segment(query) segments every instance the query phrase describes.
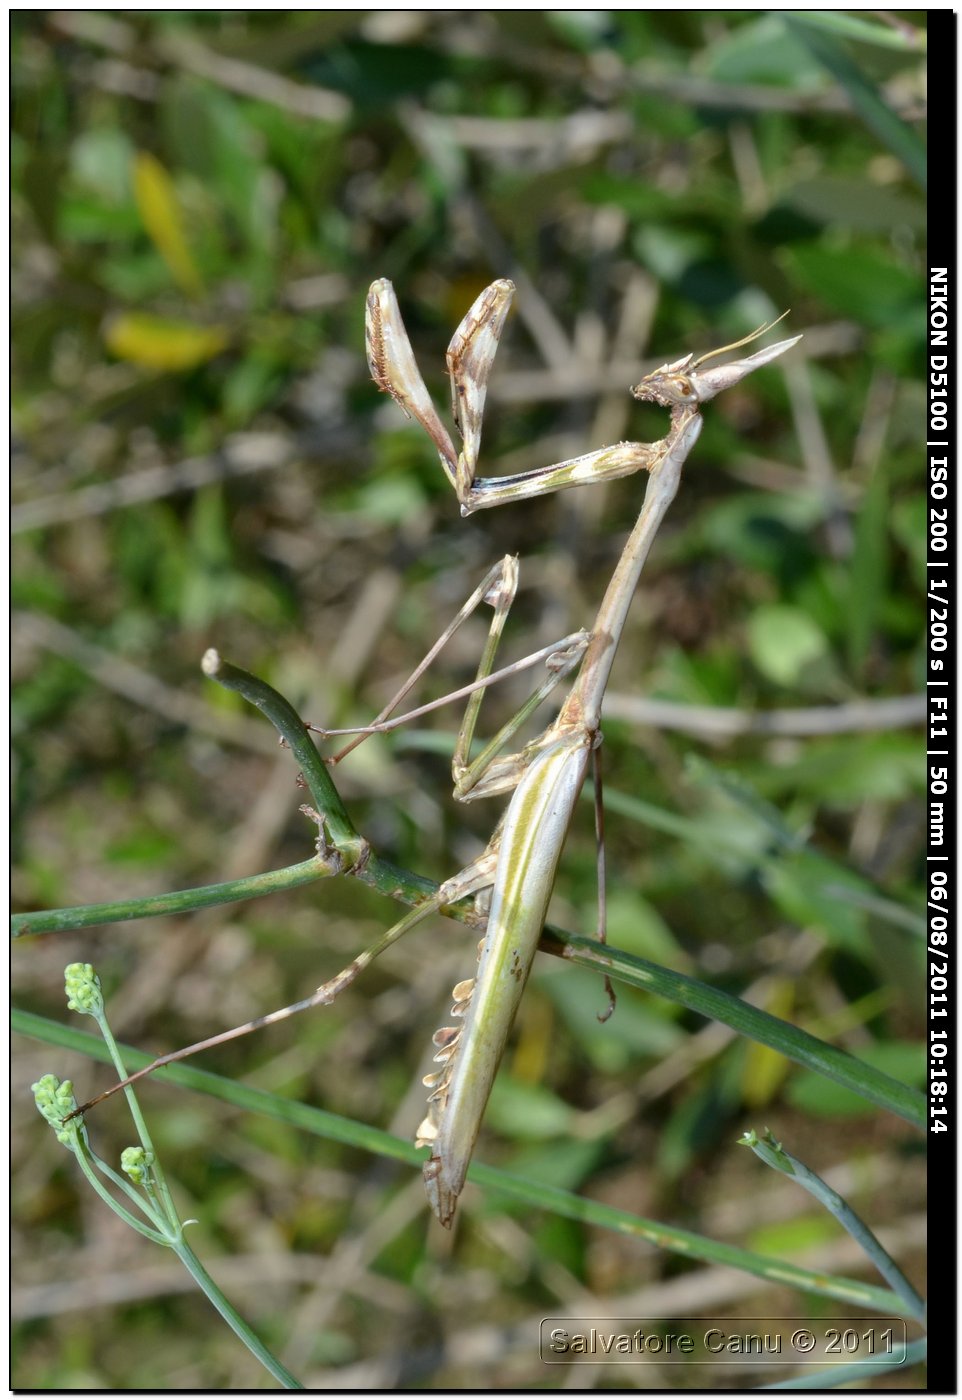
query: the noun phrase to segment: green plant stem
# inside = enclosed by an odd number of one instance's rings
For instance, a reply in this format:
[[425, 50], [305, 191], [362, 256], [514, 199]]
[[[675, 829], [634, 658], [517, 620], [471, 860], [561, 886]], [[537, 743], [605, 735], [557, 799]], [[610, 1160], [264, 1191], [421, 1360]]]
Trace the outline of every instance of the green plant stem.
[[185, 1240], [181, 1239], [180, 1243], [171, 1245], [180, 1260], [226, 1322], [249, 1350], [285, 1389], [298, 1390], [304, 1388], [301, 1384], [266, 1347], [224, 1295]]
[[[180, 1233], [181, 1225], [171, 1202], [171, 1214], [158, 1211], [156, 1200], [148, 1195], [146, 1202], [141, 1191], [133, 1185], [127, 1177], [118, 1173], [85, 1143], [84, 1148], [88, 1164], [93, 1166], [127, 1196], [136, 1208], [152, 1222], [151, 1232], [136, 1225], [136, 1221], [131, 1219], [126, 1209], [104, 1190], [98, 1188], [98, 1194], [126, 1220], [158, 1243], [169, 1246], [171, 1242], [171, 1228], [176, 1233]], [[84, 1171], [90, 1180], [89, 1172]]]
[[32, 934], [71, 931], [92, 926], [185, 912], [274, 893], [304, 885], [333, 874], [330, 863], [319, 854], [310, 859], [289, 867], [227, 882], [155, 895], [82, 906], [28, 912], [14, 915], [11, 922], [12, 936], [16, 938]]
[[546, 951], [682, 1005], [772, 1049], [891, 1112], [920, 1129], [925, 1128], [927, 1107], [924, 1095], [852, 1055], [724, 991], [605, 944], [546, 926], [539, 946]]
[[[803, 1067], [827, 1077], [862, 1098], [897, 1115], [918, 1129], [925, 1128], [926, 1106], [924, 1095], [867, 1063], [789, 1023], [726, 992], [698, 980], [597, 941], [546, 924], [538, 947], [543, 951], [658, 996], [725, 1025], [752, 1040], [765, 1045]], [[364, 875], [374, 874], [370, 867], [378, 865], [382, 892], [412, 904], [422, 903], [438, 887], [435, 883], [370, 858]], [[469, 905], [446, 906], [439, 912], [459, 920], [477, 925]]]
[[[545, 1209], [563, 1217], [637, 1238], [686, 1258], [726, 1265], [759, 1277], [881, 1314], [907, 1312], [899, 1295], [873, 1285], [804, 1268], [720, 1242], [594, 1201], [546, 1184], [522, 1179], [476, 1161], [469, 1170], [469, 1180], [533, 1210]], [[416, 1167], [423, 1165], [424, 1153], [405, 1140], [376, 1128], [181, 1063], [157, 1071], [157, 1078], [210, 1095], [245, 1111], [260, 1114], [320, 1137]], [[47, 1043], [83, 1053], [106, 1063], [110, 1058], [99, 1037], [26, 1012], [14, 1012], [12, 1029]], [[139, 1067], [150, 1062], [150, 1057], [126, 1045], [121, 1048], [126, 1061]]]
[[[38, 934], [74, 931], [78, 929], [144, 918], [186, 913], [195, 910], [280, 892], [305, 885], [339, 873], [329, 857], [320, 854], [295, 865], [236, 880], [161, 894], [90, 905], [24, 912], [11, 918], [11, 936], [15, 939]], [[436, 883], [371, 854], [363, 869], [347, 872], [378, 893], [415, 905], [436, 892]], [[464, 922], [475, 924], [470, 905], [466, 903], [456, 906], [445, 906], [445, 913]]]
[[792, 1154], [768, 1132], [761, 1140], [753, 1131], [742, 1140], [766, 1165], [794, 1180], [824, 1206], [859, 1245], [892, 1288], [900, 1297], [912, 1316], [924, 1324], [927, 1305], [874, 1234], [847, 1202], [820, 1177]]
[[204, 674], [226, 688], [236, 692], [264, 713], [294, 754], [323, 823], [326, 836], [342, 860], [342, 869], [349, 870], [364, 860], [368, 846], [356, 831], [331, 777], [302, 720], [288, 701], [264, 681], [221, 659], [216, 651], [210, 650], [203, 657], [202, 667]]
[[795, 24], [822, 30], [840, 39], [850, 39], [904, 52], [923, 51], [927, 48], [927, 35], [923, 29], [913, 29], [910, 37], [903, 29], [868, 21], [858, 17], [836, 11], [782, 11], [782, 19], [790, 18]]
[[98, 1176], [95, 1167], [102, 1172], [130, 1197], [141, 1211], [154, 1221], [155, 1227], [160, 1224], [134, 1192], [129, 1183], [120, 1179], [114, 1171], [94, 1154], [85, 1142], [81, 1140], [74, 1155], [87, 1181], [104, 1203], [133, 1229], [156, 1244], [169, 1246], [171, 1242], [165, 1230], [148, 1226], [138, 1219], [110, 1193]]
[[887, 1364], [880, 1362], [855, 1362], [822, 1370], [810, 1369], [808, 1374], [804, 1374], [759, 1388], [763, 1390], [798, 1390], [822, 1392], [843, 1385], [853, 1385], [860, 1381], [880, 1376], [889, 1376], [909, 1366], [925, 1360], [927, 1355], [927, 1339], [916, 1339], [907, 1345], [904, 1360], [896, 1364]]
[[[182, 1231], [182, 1225], [158, 1155], [154, 1147], [147, 1123], [133, 1086], [128, 1086], [123, 1092], [142, 1147], [150, 1158], [150, 1172], [157, 1185], [162, 1210], [169, 1224], [180, 1239]], [[106, 1016], [101, 1012], [96, 1018], [98, 1026], [120, 1080], [127, 1079], [128, 1073], [121, 1050], [110, 1028]]]

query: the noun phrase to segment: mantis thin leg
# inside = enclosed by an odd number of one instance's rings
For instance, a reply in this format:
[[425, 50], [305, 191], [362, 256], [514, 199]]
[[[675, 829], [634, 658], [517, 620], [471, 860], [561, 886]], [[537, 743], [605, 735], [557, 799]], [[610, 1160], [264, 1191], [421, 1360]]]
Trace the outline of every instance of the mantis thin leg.
[[[501, 669], [491, 669], [518, 586], [518, 562], [516, 556], [505, 556], [485, 577], [409, 677], [375, 719], [369, 725], [329, 728], [310, 723], [305, 726], [325, 738], [354, 734], [355, 740], [324, 761], [334, 766], [371, 734], [385, 733], [456, 700], [468, 698], [451, 763], [455, 798], [464, 802], [510, 790], [517, 784], [530, 756], [527, 750], [509, 756], [501, 753], [520, 728], [563, 679], [576, 667], [591, 640], [586, 630], [577, 631]], [[393, 713], [450, 639], [483, 601], [495, 609], [474, 682], [398, 716]], [[488, 687], [544, 661], [548, 674], [543, 682], [474, 759], [469, 758], [483, 696]]]
[[[386, 733], [455, 701], [468, 697], [472, 700], [492, 685], [544, 661], [551, 672], [551, 677], [526, 706], [512, 727], [516, 730], [534, 707], [532, 702], [544, 689], [546, 695], [572, 667], [586, 649], [589, 634], [581, 630], [546, 646], [513, 663], [487, 675], [479, 677], [469, 684], [403, 714], [386, 719], [378, 719], [367, 725], [329, 728], [306, 722], [305, 727], [325, 738], [338, 737], [350, 734], [358, 735], [360, 740], [376, 733]], [[331, 764], [341, 761], [343, 752], [325, 761]], [[463, 741], [459, 741], [459, 749], [466, 747]]]
[[436, 893], [412, 909], [335, 976], [320, 985], [310, 996], [225, 1031], [161, 1056], [80, 1106], [69, 1117], [80, 1116], [127, 1087], [161, 1068], [283, 1021], [314, 1007], [331, 1005], [379, 955], [427, 918], [446, 906], [456, 903], [491, 884], [494, 870], [494, 858], [487, 853], [441, 886]]
[[494, 611], [484, 655], [496, 648], [517, 589], [518, 575], [517, 557], [508, 555], [491, 568], [481, 582], [409, 677], [370, 725], [361, 730], [322, 730], [312, 725], [308, 727], [322, 734], [355, 732], [359, 736], [326, 761], [332, 765], [338, 763], [371, 733], [381, 732], [377, 727], [388, 719], [432, 663], [446, 644], [482, 602], [490, 603]]
[[[324, 761], [333, 766], [341, 761], [371, 734], [387, 732], [457, 699], [469, 698], [452, 761], [455, 795], [461, 800], [468, 800], [478, 774], [487, 764], [492, 754], [498, 752], [548, 694], [569, 673], [587, 645], [587, 632], [574, 633], [495, 672], [492, 668], [508, 614], [518, 587], [518, 562], [516, 556], [506, 556], [492, 568], [399, 690], [369, 725], [329, 729], [308, 722], [306, 727], [324, 737], [354, 734], [354, 740]], [[394, 712], [451, 638], [483, 601], [495, 609], [474, 683], [392, 719]], [[490, 686], [544, 660], [550, 676], [477, 759], [469, 763], [469, 753], [485, 689]]]

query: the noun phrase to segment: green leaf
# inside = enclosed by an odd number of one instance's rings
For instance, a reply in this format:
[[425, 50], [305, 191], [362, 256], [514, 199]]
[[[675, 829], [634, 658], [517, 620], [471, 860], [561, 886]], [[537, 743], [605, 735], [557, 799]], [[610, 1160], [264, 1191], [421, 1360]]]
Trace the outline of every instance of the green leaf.
[[892, 731], [828, 738], [807, 743], [792, 761], [776, 767], [769, 765], [753, 774], [753, 780], [761, 791], [771, 796], [802, 791], [827, 804], [857, 805], [869, 798], [899, 800], [924, 792], [925, 756], [918, 737], [914, 733]]
[[824, 506], [814, 492], [778, 495], [744, 491], [706, 507], [698, 520], [699, 544], [727, 560], [734, 559], [756, 569], [779, 576], [785, 573], [797, 574], [810, 568], [813, 556], [811, 535], [824, 514]]
[[612, 977], [686, 1007], [707, 1018], [720, 1021], [750, 1039], [769, 1046], [798, 1063], [811, 1067], [921, 1128], [926, 1123], [925, 1100], [921, 1094], [841, 1050], [710, 985], [567, 932], [562, 936], [548, 925], [540, 946], [552, 950], [561, 946], [568, 961], [608, 973]]
[[780, 203], [829, 228], [847, 227], [859, 231], [888, 233], [898, 227], [915, 232], [921, 232], [926, 226], [926, 210], [924, 201], [899, 189], [848, 176], [821, 175], [812, 179], [801, 181], [783, 193]]
[[798, 90], [812, 90], [822, 86], [823, 81], [817, 64], [800, 38], [785, 34], [784, 26], [771, 16], [762, 16], [753, 22], [740, 26], [721, 41], [715, 43], [707, 51], [707, 72], [714, 80], [735, 84], [769, 84], [776, 87]]
[[[752, 1043], [747, 1046], [741, 1068], [740, 1087], [742, 1100], [748, 1107], [759, 1108], [769, 1103], [779, 1089], [790, 1069], [789, 1062], [770, 1048]], [[795, 984], [789, 977], [775, 977], [764, 1008], [772, 1014], [784, 1019], [791, 1018], [795, 1000]]]
[[758, 608], [748, 620], [749, 651], [756, 666], [768, 679], [785, 686], [794, 686], [814, 664], [828, 658], [828, 642], [819, 627], [806, 613], [789, 605], [773, 604]]
[[909, 326], [908, 316], [915, 311], [923, 289], [918, 275], [903, 263], [862, 246], [831, 247], [811, 245], [786, 249], [783, 256], [791, 274], [809, 291], [819, 297], [835, 310], [874, 327], [890, 328], [893, 321]]
[[767, 849], [774, 839], [779, 849], [791, 851], [804, 849], [808, 838], [808, 830], [797, 830], [788, 823], [778, 808], [763, 798], [754, 784], [740, 771], [720, 768], [699, 755], [691, 754], [685, 759], [685, 773], [688, 780], [710, 790], [724, 799], [723, 820], [732, 821], [731, 803], [737, 808], [740, 815], [761, 831], [761, 840], [742, 837], [736, 838], [740, 846], [759, 848], [762, 841]]
[[486, 1114], [486, 1123], [508, 1138], [536, 1141], [564, 1136], [571, 1131], [574, 1111], [546, 1087], [525, 1082], [502, 1072], [496, 1079]]
[[829, 1216], [821, 1213], [796, 1216], [788, 1220], [774, 1222], [749, 1232], [745, 1240], [760, 1252], [778, 1257], [790, 1257], [837, 1238], [841, 1232]]
[[915, 582], [924, 592], [927, 579], [927, 541], [925, 528], [928, 515], [928, 508], [925, 496], [920, 493], [909, 498], [894, 502], [891, 510], [890, 521], [893, 535], [908, 556]]
[[708, 256], [713, 246], [710, 233], [681, 228], [676, 224], [666, 227], [647, 223], [637, 231], [634, 240], [634, 247], [644, 266], [661, 282], [674, 285], [694, 263]]
[[[785, 856], [768, 864], [763, 876], [766, 891], [786, 918], [800, 927], [814, 928], [832, 944], [863, 956], [868, 952], [864, 912], [850, 904], [839, 900], [833, 888], [840, 883], [840, 867], [815, 853], [808, 851]], [[849, 876], [845, 883], [849, 881], [858, 889], [866, 889], [865, 883], [854, 876]]]
[[518, 1079], [509, 1074], [498, 1074], [484, 1120], [499, 1133], [511, 1138], [529, 1138], [536, 1142], [570, 1133], [575, 1111], [542, 1084], [525, 1084], [524, 1079]]
[[609, 891], [607, 901], [607, 933], [611, 942], [629, 952], [656, 960], [670, 966], [682, 969], [689, 967], [690, 959], [679, 944], [671, 930], [656, 908], [637, 891], [625, 886]]
[[112, 206], [128, 204], [132, 201], [131, 171], [134, 154], [129, 137], [119, 128], [99, 127], [81, 132], [71, 146], [70, 159], [72, 172], [77, 182]]
[[[512, 1154], [509, 1163], [511, 1170], [531, 1181], [562, 1190], [576, 1190], [597, 1166], [603, 1154], [603, 1142], [568, 1139], [547, 1146], [529, 1147]], [[519, 1210], [520, 1206], [515, 1203], [514, 1210]]]
[[146, 827], [138, 827], [128, 832], [121, 838], [110, 843], [105, 849], [105, 858], [115, 865], [160, 865], [172, 859], [179, 847], [177, 834], [156, 831]]
[[664, 1008], [646, 998], [626, 994], [619, 996], [616, 1012], [606, 1023], [600, 1023], [598, 1017], [605, 1010], [606, 996], [601, 978], [580, 970], [572, 976], [570, 969], [563, 976], [555, 972], [539, 974], [539, 986], [546, 990], [562, 1016], [569, 1032], [592, 1065], [609, 1075], [622, 1072], [640, 1058], [661, 1059], [684, 1043], [684, 1033]]

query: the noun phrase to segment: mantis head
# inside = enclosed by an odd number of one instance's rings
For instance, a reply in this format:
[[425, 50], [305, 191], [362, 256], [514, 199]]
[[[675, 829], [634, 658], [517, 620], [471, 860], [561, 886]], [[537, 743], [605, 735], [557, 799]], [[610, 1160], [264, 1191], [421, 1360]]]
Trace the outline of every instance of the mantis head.
[[775, 322], [764, 324], [746, 337], [696, 358], [691, 354], [676, 361], [662, 366], [645, 376], [630, 392], [637, 399], [673, 409], [695, 408], [736, 383], [753, 370], [769, 362], [796, 344], [801, 336], [778, 342], [747, 357], [705, 369], [706, 362], [749, 343], [770, 329], [784, 317], [780, 317]]

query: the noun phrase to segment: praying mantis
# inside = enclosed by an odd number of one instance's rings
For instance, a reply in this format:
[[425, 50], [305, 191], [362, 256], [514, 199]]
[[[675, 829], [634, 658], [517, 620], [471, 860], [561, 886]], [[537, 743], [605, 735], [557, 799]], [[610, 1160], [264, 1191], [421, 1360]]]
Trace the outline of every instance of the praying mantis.
[[[442, 1225], [451, 1228], [501, 1056], [510, 1033], [542, 930], [572, 814], [599, 744], [604, 694], [631, 601], [655, 536], [678, 489], [682, 469], [702, 430], [701, 405], [796, 345], [799, 335], [723, 364], [708, 363], [757, 339], [771, 324], [699, 358], [689, 355], [651, 371], [630, 391], [635, 398], [670, 410], [669, 433], [655, 443], [620, 442], [565, 461], [504, 478], [480, 478], [477, 471], [487, 386], [515, 288], [509, 280], [495, 281], [476, 298], [446, 350], [454, 419], [463, 446], [457, 451], [422, 380], [391, 283], [382, 278], [371, 285], [365, 313], [368, 364], [376, 384], [430, 435], [463, 515], [568, 488], [613, 480], [643, 471], [649, 476], [644, 500], [591, 628], [578, 631], [498, 672], [493, 661], [518, 583], [517, 561], [509, 555], [491, 569], [414, 673], [372, 724], [359, 729], [316, 729], [324, 738], [352, 733], [354, 739], [326, 762], [338, 763], [370, 733], [385, 732], [449, 700], [468, 698], [451, 765], [455, 797], [464, 802], [509, 793], [511, 798], [483, 853], [407, 914], [334, 978], [305, 999], [160, 1060], [135, 1075], [320, 1004], [327, 1005], [383, 950], [435, 911], [473, 896], [486, 921], [476, 974], [454, 986], [452, 1014], [461, 1027], [444, 1026], [434, 1036], [436, 1070], [425, 1078], [429, 1108], [417, 1132], [417, 1145], [431, 1148], [422, 1170], [428, 1202]], [[453, 632], [483, 602], [494, 611], [474, 683], [440, 700], [397, 717], [395, 711]], [[470, 752], [484, 690], [511, 672], [543, 662], [548, 675], [520, 710], [472, 761]], [[577, 671], [557, 716], [539, 736], [514, 753], [503, 752], [519, 728], [557, 685]]]
[[[499, 754], [517, 726], [508, 725], [472, 766], [466, 763], [481, 693], [471, 699], [452, 764], [456, 795], [462, 800], [512, 791], [510, 802], [482, 856], [439, 888], [439, 904], [489, 890], [487, 921], [476, 976], [454, 986], [452, 1012], [464, 1025], [439, 1029], [434, 1038], [440, 1070], [426, 1077], [430, 1110], [418, 1129], [417, 1143], [432, 1149], [423, 1169], [427, 1200], [443, 1226], [452, 1224], [497, 1068], [515, 1017], [542, 930], [571, 817], [601, 736], [602, 701], [631, 600], [657, 531], [678, 489], [682, 468], [701, 431], [700, 405], [796, 345], [799, 335], [730, 363], [705, 368], [707, 361], [754, 340], [771, 326], [697, 359], [692, 354], [656, 369], [630, 390], [634, 397], [670, 409], [668, 436], [653, 444], [623, 442], [567, 461], [506, 478], [478, 478], [477, 465], [488, 380], [515, 287], [509, 280], [496, 281], [477, 298], [454, 334], [447, 351], [454, 420], [464, 446], [457, 453], [420, 375], [390, 282], [374, 282], [367, 299], [366, 334], [369, 365], [375, 382], [430, 434], [463, 514], [592, 482], [599, 483], [646, 470], [649, 480], [641, 510], [590, 630], [566, 638], [549, 657], [550, 679], [532, 699], [537, 702], [580, 662], [579, 670], [556, 719], [518, 754]], [[506, 559], [484, 596], [496, 609], [476, 682], [491, 682], [491, 658], [517, 582]], [[366, 732], [382, 729], [405, 690]]]

